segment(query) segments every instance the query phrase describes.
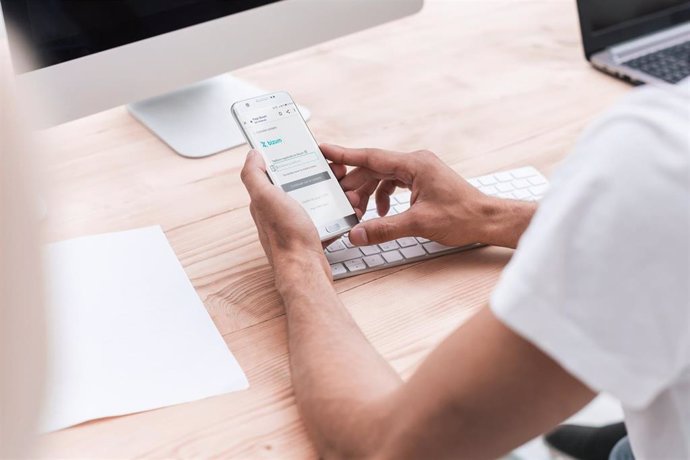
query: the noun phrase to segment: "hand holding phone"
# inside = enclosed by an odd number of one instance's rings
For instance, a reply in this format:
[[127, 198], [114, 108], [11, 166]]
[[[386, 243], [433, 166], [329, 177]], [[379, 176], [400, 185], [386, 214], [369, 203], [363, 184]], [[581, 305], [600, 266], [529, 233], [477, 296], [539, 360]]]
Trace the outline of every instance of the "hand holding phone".
[[233, 115], [251, 147], [259, 152], [265, 160], [268, 175], [272, 183], [280, 187], [303, 206], [317, 228], [321, 241], [332, 239], [345, 233], [358, 223], [356, 214], [292, 98], [286, 92], [279, 92], [235, 103], [232, 107]]

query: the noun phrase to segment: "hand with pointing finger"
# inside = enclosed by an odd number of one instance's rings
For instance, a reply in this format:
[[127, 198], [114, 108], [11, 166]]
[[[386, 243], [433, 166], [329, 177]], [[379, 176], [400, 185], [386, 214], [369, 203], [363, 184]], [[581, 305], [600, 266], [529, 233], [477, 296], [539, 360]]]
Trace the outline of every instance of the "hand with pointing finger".
[[[421, 151], [410, 153], [399, 153], [377, 149], [352, 149], [323, 144], [321, 148], [325, 156], [336, 165], [343, 165], [355, 167], [339, 181], [352, 205], [361, 213], [366, 212], [370, 197], [374, 195], [378, 212], [381, 217], [361, 223], [350, 230], [350, 241], [356, 245], [371, 245], [409, 236], [419, 236], [450, 246], [461, 246], [474, 243], [481, 243], [515, 248], [536, 209], [536, 204], [489, 197], [472, 186], [431, 152]], [[397, 188], [405, 188], [411, 191], [410, 209], [397, 215], [386, 216], [390, 208], [390, 198]]]

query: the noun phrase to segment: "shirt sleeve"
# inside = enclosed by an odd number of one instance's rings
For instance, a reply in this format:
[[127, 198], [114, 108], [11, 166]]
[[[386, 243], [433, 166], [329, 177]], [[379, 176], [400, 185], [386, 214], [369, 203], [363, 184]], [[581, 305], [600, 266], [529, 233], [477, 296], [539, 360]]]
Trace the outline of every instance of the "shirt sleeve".
[[550, 192], [546, 196], [491, 298], [491, 309], [501, 321], [544, 351], [568, 371], [593, 389], [610, 393], [632, 408], [644, 408], [689, 366], [690, 291], [690, 209], [689, 172], [690, 140], [686, 131], [690, 117], [690, 100], [666, 98], [655, 89], [636, 95], [587, 131], [571, 156], [553, 178]]

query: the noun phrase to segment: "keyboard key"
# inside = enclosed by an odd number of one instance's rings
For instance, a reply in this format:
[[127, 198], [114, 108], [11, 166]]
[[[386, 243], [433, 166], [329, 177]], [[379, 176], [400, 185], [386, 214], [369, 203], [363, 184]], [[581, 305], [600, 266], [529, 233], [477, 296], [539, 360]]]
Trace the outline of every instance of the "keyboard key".
[[421, 243], [426, 243], [430, 241], [431, 241], [431, 240], [421, 237], [416, 237], [416, 240]]
[[494, 185], [498, 182], [497, 179], [492, 176], [485, 176], [480, 178], [479, 179], [479, 183], [484, 186], [487, 186]]
[[385, 262], [381, 255], [371, 255], [373, 256], [364, 257], [363, 259], [367, 266], [371, 268], [386, 264], [385, 263]]
[[517, 179], [512, 182], [512, 186], [517, 189], [521, 189], [526, 188], [530, 186], [530, 184], [527, 180], [523, 179]]
[[519, 200], [524, 200], [528, 198], [532, 197], [531, 191], [530, 193], [528, 190], [517, 190], [513, 192], [514, 197]]
[[533, 185], [537, 186], [542, 185], [547, 183], [547, 182], [543, 177], [539, 176], [536, 176], [528, 178], [528, 181]]
[[332, 253], [328, 253], [326, 256], [329, 262], [329, 263], [333, 264], [343, 262], [348, 260], [362, 257], [361, 251], [357, 248], [352, 248]]
[[510, 192], [513, 190], [513, 186], [509, 183], [500, 183], [496, 185], [496, 188], [499, 192], [504, 193]]
[[405, 238], [401, 238], [397, 240], [397, 242], [400, 246], [405, 247], [416, 246], [418, 243], [415, 238], [411, 237], [407, 237]]
[[434, 254], [436, 253], [453, 249], [452, 247], [446, 246], [436, 242], [431, 242], [423, 245], [424, 249], [430, 254]]
[[370, 255], [377, 254], [381, 252], [381, 250], [378, 246], [374, 245], [370, 246], [368, 246], [360, 247], [360, 249], [364, 255], [368, 256]]
[[546, 193], [548, 189], [548, 184], [543, 184], [545, 185], [541, 185], [533, 187], [530, 190], [533, 195], [537, 197], [541, 197]]
[[328, 252], [335, 252], [346, 249], [346, 247], [342, 240], [337, 240], [327, 247]]
[[401, 260], [403, 260], [403, 256], [401, 255], [399, 251], [395, 250], [394, 251], [384, 252], [382, 255], [384, 259], [385, 259], [387, 263], [392, 263], [397, 262]]
[[400, 250], [400, 251], [406, 259], [410, 259], [426, 255], [426, 251], [424, 249], [421, 245], [414, 245], [416, 246], [406, 247]]
[[347, 273], [347, 270], [343, 264], [339, 263], [337, 264], [331, 265], [331, 271], [333, 276], [336, 276]]
[[381, 250], [384, 251], [389, 251], [399, 249], [400, 247], [396, 241], [392, 241], [388, 242], [382, 243], [378, 245]]
[[399, 214], [409, 209], [410, 207], [409, 201], [408, 203], [398, 204], [395, 207]]
[[481, 187], [478, 189], [484, 193], [484, 194], [492, 196], [497, 194], [498, 193], [498, 189], [494, 186], [488, 186], [484, 187]]
[[363, 270], [367, 268], [366, 264], [364, 263], [362, 259], [353, 259], [355, 260], [350, 260], [346, 262], [345, 263], [346, 268], [347, 267], [350, 272], [355, 272]]
[[482, 178], [476, 179], [477, 178], [473, 178], [467, 180], [469, 184], [475, 187], [479, 187], [480, 185], [480, 179]]
[[346, 247], [348, 248], [352, 248], [356, 247], [352, 244], [347, 236], [345, 236], [341, 238], [341, 240]]
[[498, 181], [503, 182], [509, 182], [513, 180], [513, 178], [510, 172], [502, 172], [494, 175]]
[[367, 211], [375, 210], [376, 208], [376, 203], [374, 199], [372, 198], [370, 198], [370, 199], [367, 206]]

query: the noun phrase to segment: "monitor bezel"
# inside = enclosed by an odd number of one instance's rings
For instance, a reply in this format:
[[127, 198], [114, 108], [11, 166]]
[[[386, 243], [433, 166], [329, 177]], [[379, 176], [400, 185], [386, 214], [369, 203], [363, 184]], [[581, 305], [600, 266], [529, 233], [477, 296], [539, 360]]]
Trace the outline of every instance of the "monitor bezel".
[[[163, 31], [143, 36], [134, 40], [122, 41], [118, 44], [68, 58], [48, 63], [35, 59], [30, 62], [25, 62], [20, 56], [25, 48], [32, 48], [32, 38], [22, 32], [15, 22], [8, 25], [22, 38], [22, 48], [18, 50], [16, 40], [10, 38], [9, 43], [10, 52], [17, 74], [23, 74], [67, 63], [74, 60], [105, 52], [119, 47], [133, 44], [163, 35], [175, 32], [234, 15], [257, 8], [267, 7], [277, 2], [287, 0], [254, 0], [250, 6], [244, 6], [239, 10], [231, 13], [214, 15], [208, 14], [206, 19], [197, 21], [191, 21], [179, 27], [166, 27]], [[9, 23], [13, 17], [20, 19], [20, 23], [27, 24], [31, 22], [27, 10], [26, 1], [6, 0], [0, 0], [0, 7], [4, 21]], [[204, 11], [208, 12], [208, 5]], [[33, 55], [37, 59], [39, 54]]]
[[594, 54], [614, 45], [690, 21], [690, 2], [662, 11], [621, 23], [599, 31], [592, 31], [592, 13], [590, 7], [591, 0], [578, 0], [577, 3], [581, 29], [582, 39], [585, 55], [588, 59]]
[[[336, 2], [315, 2], [311, 0], [285, 0], [259, 7], [58, 64], [16, 75], [16, 84], [21, 101], [25, 103], [36, 127], [45, 128], [118, 106], [162, 95], [250, 65], [414, 14], [423, 8], [424, 0], [343, 0]], [[16, 32], [8, 30], [8, 39], [20, 39], [11, 35]], [[69, 95], [69, 103], [65, 103], [65, 95]]]

